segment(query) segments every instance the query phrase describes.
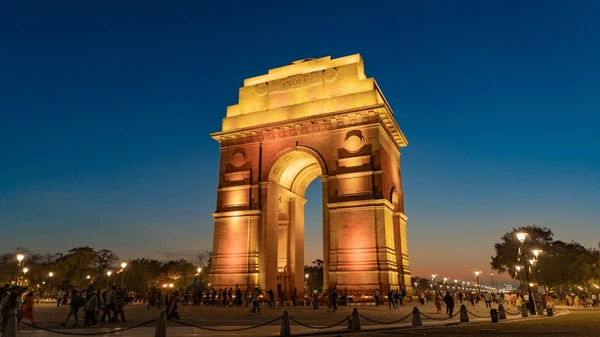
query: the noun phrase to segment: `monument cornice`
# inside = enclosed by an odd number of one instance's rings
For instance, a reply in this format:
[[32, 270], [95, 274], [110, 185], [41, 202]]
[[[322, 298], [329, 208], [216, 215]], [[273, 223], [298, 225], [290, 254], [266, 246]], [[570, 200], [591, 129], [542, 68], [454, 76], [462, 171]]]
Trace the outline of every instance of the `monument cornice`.
[[393, 118], [393, 114], [387, 102], [380, 104], [323, 114], [316, 116], [304, 117], [295, 119], [291, 119], [285, 123], [277, 122], [258, 125], [252, 128], [244, 128], [223, 132], [216, 132], [211, 134], [212, 138], [221, 143], [223, 147], [280, 139], [323, 132], [329, 132], [350, 127], [361, 126], [378, 123], [385, 125], [387, 131], [398, 147], [404, 147], [408, 143], [404, 135]]

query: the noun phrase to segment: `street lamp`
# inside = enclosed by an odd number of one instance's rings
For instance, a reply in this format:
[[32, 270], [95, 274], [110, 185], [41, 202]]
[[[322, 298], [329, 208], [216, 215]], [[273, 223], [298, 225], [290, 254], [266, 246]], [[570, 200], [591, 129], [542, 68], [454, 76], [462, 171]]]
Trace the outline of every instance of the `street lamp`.
[[121, 288], [123, 288], [124, 277], [125, 271], [126, 266], [127, 268], [127, 263], [125, 262], [123, 262], [121, 263], [122, 271]]
[[112, 273], [113, 272], [109, 270], [106, 274], [107, 274], [107, 283], [106, 287], [108, 290], [109, 283], [109, 279]]
[[432, 282], [435, 286], [435, 279], [438, 274], [432, 274]]
[[[525, 266], [526, 278], [528, 286], [528, 293], [529, 299], [527, 303], [527, 305], [529, 308], [531, 314], [535, 314], [536, 312], [535, 305], [533, 302], [533, 298], [531, 290], [531, 286], [532, 286], [529, 280], [529, 274], [527, 266]], [[523, 248], [524, 242], [526, 237], [526, 233], [520, 232], [516, 234], [518, 239], [521, 243], [520, 251], [523, 256], [524, 260], [526, 260], [527, 256], [525, 251]]]
[[25, 282], [25, 278], [24, 280], [26, 273], [30, 270], [26, 267], [25, 266], [22, 270], [24, 275], [23, 277], [23, 281], [22, 284], [26, 283]]
[[16, 258], [18, 261], [17, 270], [16, 272], [15, 285], [18, 285], [19, 270], [20, 270], [21, 263], [25, 257], [23, 254], [18, 254], [17, 253]]
[[[494, 287], [494, 282], [493, 273], [494, 272], [490, 273], [491, 277], [492, 285], [492, 290]], [[499, 290], [497, 288], [496, 286], [496, 290]]]

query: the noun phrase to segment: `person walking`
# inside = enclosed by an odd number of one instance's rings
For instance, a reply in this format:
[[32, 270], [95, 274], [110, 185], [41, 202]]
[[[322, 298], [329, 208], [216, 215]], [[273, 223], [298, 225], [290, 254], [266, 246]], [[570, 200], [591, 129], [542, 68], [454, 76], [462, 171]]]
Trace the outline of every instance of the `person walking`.
[[72, 315], [75, 319], [75, 323], [71, 326], [75, 327], [79, 326], [78, 321], [79, 321], [78, 314], [79, 307], [83, 307], [86, 303], [77, 290], [73, 290], [71, 294], [70, 309], [68, 314], [64, 322], [61, 323], [60, 326], [66, 326], [68, 321]]
[[334, 289], [332, 291], [331, 296], [332, 312], [336, 312], [338, 308], [337, 307], [338, 294], [334, 287]]
[[452, 295], [448, 292], [446, 292], [446, 296], [444, 297], [444, 301], [447, 307], [447, 310], [449, 317], [452, 317], [453, 313], [454, 303], [454, 299]]
[[88, 295], [86, 301], [84, 308], [85, 315], [84, 316], [84, 326], [98, 327], [99, 325], [98, 321], [96, 317], [96, 309], [97, 311], [99, 300], [96, 291], [92, 289]]
[[260, 292], [258, 287], [255, 287], [255, 288], [252, 294], [252, 304], [253, 306], [251, 312], [254, 315], [258, 314], [257, 313], [257, 311], [260, 316], [261, 312], [260, 314], [259, 300]]
[[31, 321], [32, 325], [37, 325], [36, 321], [35, 321], [33, 308], [34, 304], [34, 294], [33, 292], [29, 292], [27, 296], [26, 296], [22, 306], [21, 314], [19, 318], [19, 323], [22, 319], [26, 318]]
[[17, 319], [17, 314], [20, 312], [22, 303], [20, 298], [18, 296], [17, 290], [13, 289], [5, 295], [2, 299], [0, 303], [0, 332], [4, 333], [8, 322], [12, 315], [16, 321]]
[[178, 312], [179, 295], [179, 291], [178, 291], [173, 292], [173, 293], [167, 308], [167, 319], [180, 319], [180, 316]]

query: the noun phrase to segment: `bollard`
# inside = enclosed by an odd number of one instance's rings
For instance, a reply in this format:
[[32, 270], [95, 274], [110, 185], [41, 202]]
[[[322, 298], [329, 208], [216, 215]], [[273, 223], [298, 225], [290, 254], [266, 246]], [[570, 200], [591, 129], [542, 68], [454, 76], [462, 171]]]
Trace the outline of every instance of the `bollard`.
[[414, 307], [412, 314], [412, 326], [422, 326], [421, 314], [420, 313], [419, 309], [416, 307]]
[[155, 337], [166, 337], [166, 321], [167, 319], [165, 311], [161, 311], [158, 318], [157, 325], [155, 332]]
[[466, 306], [463, 304], [460, 309], [460, 322], [463, 323], [469, 322], [468, 312]]
[[501, 303], [498, 307], [499, 319], [501, 320], [503, 319], [507, 319], [505, 310], [502, 304]]
[[8, 317], [8, 318], [6, 322], [4, 334], [1, 336], [6, 337], [16, 337], [17, 335], [17, 323], [16, 316], [13, 314]]
[[490, 309], [490, 315], [492, 324], [493, 323], [497, 323], [498, 321], [498, 311], [495, 309]]
[[290, 324], [289, 315], [287, 311], [284, 311], [282, 318], [281, 330], [280, 331], [280, 336], [291, 336]]
[[522, 317], [528, 317], [528, 311], [526, 306], [524, 304], [521, 309], [522, 309]]
[[351, 330], [360, 330], [361, 328], [360, 323], [360, 319], [359, 314], [357, 308], [354, 308], [352, 312], [352, 314], [350, 318], [349, 316], [348, 328]]
[[536, 305], [537, 303], [537, 314], [539, 315], [543, 315], [544, 307], [541, 302], [537, 302]]

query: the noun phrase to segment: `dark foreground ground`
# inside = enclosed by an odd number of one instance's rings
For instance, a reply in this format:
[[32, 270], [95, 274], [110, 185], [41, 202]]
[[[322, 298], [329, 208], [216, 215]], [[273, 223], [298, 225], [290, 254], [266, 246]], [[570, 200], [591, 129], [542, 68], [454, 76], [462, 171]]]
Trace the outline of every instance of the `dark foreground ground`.
[[[459, 323], [459, 316], [446, 320], [447, 315], [437, 314], [432, 304], [416, 305], [424, 315], [422, 327], [412, 327], [412, 316], [394, 324], [383, 324], [402, 319], [409, 316], [416, 304], [410, 303], [396, 311], [390, 311], [387, 306], [357, 306], [359, 313], [365, 317], [360, 319], [362, 328], [360, 332], [353, 333], [347, 329], [346, 319], [352, 312], [354, 306], [342, 307], [335, 314], [322, 307], [318, 310], [314, 310], [309, 307], [291, 307], [261, 308], [262, 315], [250, 315], [247, 308], [230, 308], [195, 306], [182, 306], [180, 310], [181, 320], [186, 326], [172, 322], [167, 322], [167, 336], [278, 336], [281, 328], [281, 320], [257, 328], [246, 330], [239, 330], [263, 324], [279, 318], [286, 310], [292, 320], [290, 325], [292, 335], [308, 335], [321, 334], [335, 336], [375, 336], [379, 337], [400, 335], [417, 336], [535, 336], [539, 335], [558, 336], [600, 336], [600, 309], [574, 309], [560, 308], [554, 317], [536, 316], [523, 319], [520, 315], [507, 315], [508, 319], [497, 323], [490, 323], [489, 311], [483, 304], [468, 306], [470, 323]], [[72, 328], [73, 318], [69, 323], [69, 327], [60, 327], [59, 323], [63, 321], [68, 312], [68, 307], [47, 303], [36, 306], [35, 311], [39, 329], [22, 325], [19, 336], [41, 336], [82, 335], [97, 334], [107, 336], [118, 336], [155, 337], [157, 321], [136, 327], [159, 316], [160, 311], [155, 308], [149, 309], [143, 304], [134, 304], [127, 306], [125, 311], [127, 322], [101, 324], [99, 328]], [[337, 324], [341, 324], [327, 329], [314, 329]], [[508, 306], [508, 311], [516, 314], [516, 309]], [[80, 312], [80, 324], [84, 323]], [[370, 323], [366, 318], [376, 321]], [[307, 326], [300, 325], [293, 319]]]
[[472, 323], [455, 326], [451, 326], [429, 327], [417, 329], [396, 329], [373, 332], [363, 332], [356, 334], [343, 334], [342, 336], [353, 336], [368, 337], [375, 336], [379, 337], [392, 336], [483, 336], [491, 337], [530, 336], [600, 336], [600, 309], [569, 309], [567, 314], [559, 315], [554, 317], [539, 319], [533, 319], [513, 320], [508, 322], [496, 323]]

